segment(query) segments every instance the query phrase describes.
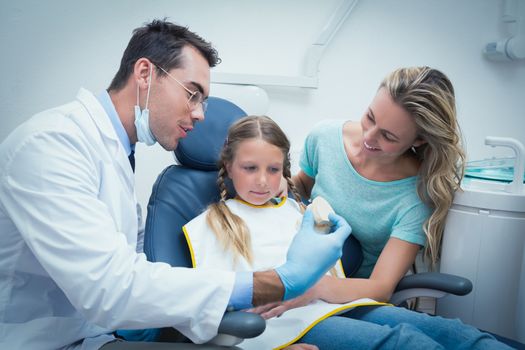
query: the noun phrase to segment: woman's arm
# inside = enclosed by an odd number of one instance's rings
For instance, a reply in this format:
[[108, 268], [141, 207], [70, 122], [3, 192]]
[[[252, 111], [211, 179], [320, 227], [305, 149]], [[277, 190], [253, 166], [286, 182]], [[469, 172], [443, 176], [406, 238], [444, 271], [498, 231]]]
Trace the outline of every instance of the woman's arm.
[[[331, 276], [324, 276], [312, 289], [307, 298], [311, 300], [319, 298], [332, 303], [343, 303], [362, 298], [370, 298], [379, 301], [388, 301], [402, 277], [406, 274], [410, 267], [413, 263], [420, 248], [418, 244], [410, 243], [397, 238], [390, 238], [380, 255], [372, 273], [369, 279], [351, 278], [338, 278]], [[312, 189], [316, 181], [301, 170], [291, 178], [300, 195], [304, 198], [310, 198]]]
[[297, 190], [300, 196], [303, 198], [309, 199], [311, 195], [311, 192], [315, 182], [315, 180], [307, 175], [301, 170], [296, 174], [297, 175], [292, 176], [292, 181], [296, 187]]
[[342, 279], [330, 276], [326, 276], [316, 285], [317, 293], [317, 297], [328, 302], [335, 303], [343, 303], [366, 297], [379, 301], [388, 301], [402, 277], [406, 274], [410, 267], [413, 263], [420, 248], [419, 245], [411, 243], [395, 238], [390, 238], [383, 250], [369, 279], [351, 278]]
[[406, 273], [415, 259], [420, 246], [395, 238], [390, 238], [382, 252], [369, 279], [347, 278], [338, 278], [328, 275], [324, 276], [318, 283], [301, 296], [282, 303], [276, 303], [259, 308], [249, 310], [258, 313], [266, 319], [278, 316], [288, 310], [309, 304], [312, 300], [321, 299], [331, 303], [344, 303], [363, 298], [369, 298], [379, 301], [387, 302], [390, 298], [400, 280]]

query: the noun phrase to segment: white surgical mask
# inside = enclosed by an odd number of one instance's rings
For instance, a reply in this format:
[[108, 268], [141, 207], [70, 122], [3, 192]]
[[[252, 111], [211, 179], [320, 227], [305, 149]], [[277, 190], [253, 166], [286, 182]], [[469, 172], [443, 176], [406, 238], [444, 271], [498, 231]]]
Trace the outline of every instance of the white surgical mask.
[[139, 84], [137, 84], [137, 103], [134, 108], [135, 115], [135, 119], [134, 124], [135, 124], [138, 141], [150, 146], [156, 143], [156, 140], [150, 129], [149, 124], [149, 112], [148, 105], [151, 85], [151, 81], [153, 66], [151, 66], [150, 71], [148, 83], [148, 88], [145, 108], [141, 111], [140, 107], [139, 98]]

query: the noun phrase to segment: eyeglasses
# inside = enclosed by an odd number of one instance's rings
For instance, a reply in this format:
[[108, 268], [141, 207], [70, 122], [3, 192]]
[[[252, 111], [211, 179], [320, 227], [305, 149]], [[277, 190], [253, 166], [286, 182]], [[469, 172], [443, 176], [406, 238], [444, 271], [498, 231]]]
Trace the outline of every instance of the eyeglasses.
[[183, 88], [184, 88], [189, 95], [187, 103], [191, 111], [195, 111], [200, 104], [204, 113], [207, 108], [208, 102], [207, 98], [198, 90], [192, 91], [189, 89], [182, 83], [177, 79], [167, 72], [166, 70], [159, 66], [155, 65], [158, 68], [164, 72], [169, 77], [179, 84]]

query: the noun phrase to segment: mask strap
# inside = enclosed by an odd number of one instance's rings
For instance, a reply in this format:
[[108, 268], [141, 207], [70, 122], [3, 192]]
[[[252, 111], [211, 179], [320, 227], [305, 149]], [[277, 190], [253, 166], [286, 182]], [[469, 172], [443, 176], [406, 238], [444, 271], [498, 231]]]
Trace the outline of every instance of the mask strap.
[[150, 71], [148, 84], [148, 88], [146, 102], [145, 109], [149, 108], [148, 107], [150, 92], [151, 86], [151, 82], [153, 67], [153, 65], [150, 66]]
[[[149, 102], [150, 91], [151, 85], [151, 80], [153, 67], [151, 65], [150, 70], [148, 85], [147, 97], [146, 102], [145, 108], [146, 110]], [[137, 101], [136, 105], [140, 107], [139, 94], [139, 84], [137, 81]]]
[[140, 107], [139, 100], [139, 82], [137, 82], [137, 100], [136, 105]]

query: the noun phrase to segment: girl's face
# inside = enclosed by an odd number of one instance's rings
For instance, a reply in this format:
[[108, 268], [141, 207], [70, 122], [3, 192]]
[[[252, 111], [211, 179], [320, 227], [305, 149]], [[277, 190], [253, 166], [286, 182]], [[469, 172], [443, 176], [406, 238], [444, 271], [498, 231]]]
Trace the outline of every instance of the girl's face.
[[415, 122], [408, 112], [394, 102], [389, 93], [384, 88], [380, 88], [369, 107], [361, 119], [361, 125], [363, 134], [361, 147], [364, 153], [373, 157], [399, 157], [413, 146], [416, 147], [425, 142], [418, 138], [417, 129]]
[[280, 185], [283, 172], [284, 156], [282, 150], [276, 146], [268, 143], [261, 139], [249, 139], [239, 143], [236, 153], [232, 162], [226, 165], [227, 172], [232, 181], [238, 196], [243, 200], [254, 205], [263, 205], [280, 192]]

